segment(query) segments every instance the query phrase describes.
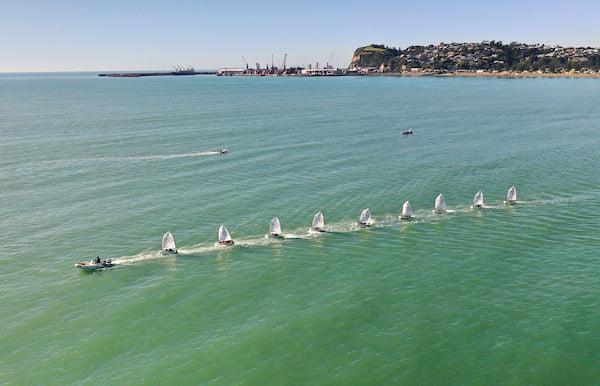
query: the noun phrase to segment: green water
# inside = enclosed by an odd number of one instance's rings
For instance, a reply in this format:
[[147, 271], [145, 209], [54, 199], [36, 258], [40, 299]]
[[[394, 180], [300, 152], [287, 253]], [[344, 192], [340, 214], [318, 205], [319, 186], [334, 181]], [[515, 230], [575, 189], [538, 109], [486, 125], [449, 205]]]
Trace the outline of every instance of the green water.
[[[135, 79], [103, 79], [91, 74], [5, 75], [0, 77], [0, 384], [76, 384], [335, 385], [430, 384], [591, 385], [600, 383], [600, 197], [598, 165], [600, 140], [599, 80], [564, 79], [240, 78], [186, 77]], [[74, 269], [73, 262], [97, 256], [111, 257], [122, 265], [107, 271], [87, 274]], [[159, 252], [161, 235], [168, 229], [174, 234], [181, 254], [164, 258]], [[264, 238], [271, 217], [278, 216], [290, 239], [272, 242]], [[307, 231], [315, 211], [322, 210], [331, 233], [311, 236]], [[214, 246], [220, 223], [227, 226], [238, 245], [230, 248]], [[371, 229], [358, 229], [353, 223], [368, 205], [376, 222]], [[430, 209], [441, 191], [453, 213], [434, 215]], [[501, 203], [510, 185], [517, 185], [520, 203], [510, 208]], [[404, 200], [411, 200], [416, 220], [402, 223], [398, 218]], [[473, 211], [468, 207], [477, 190], [484, 190], [487, 209]], [[231, 151], [221, 156], [204, 153], [223, 146]], [[407, 138], [399, 133], [410, 126], [416, 134]]]

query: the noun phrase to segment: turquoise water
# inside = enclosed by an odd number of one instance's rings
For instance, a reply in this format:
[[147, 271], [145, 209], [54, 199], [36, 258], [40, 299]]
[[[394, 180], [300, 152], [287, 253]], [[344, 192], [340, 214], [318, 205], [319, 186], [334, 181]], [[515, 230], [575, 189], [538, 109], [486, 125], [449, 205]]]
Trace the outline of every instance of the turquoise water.
[[[475, 384], [598, 384], [600, 380], [600, 220], [599, 211], [600, 81], [586, 79], [292, 78], [171, 77], [139, 79], [103, 79], [91, 74], [0, 75], [0, 314], [0, 384], [205, 384], [209, 385]], [[73, 262], [98, 255], [115, 259], [122, 266], [90, 275], [74, 269]], [[276, 215], [293, 239], [272, 242], [264, 238], [270, 219]], [[181, 253], [174, 258], [158, 254], [162, 233], [172, 231]], [[313, 236], [306, 233], [315, 212], [322, 210], [331, 233]], [[215, 247], [218, 225], [226, 224], [238, 245], [230, 248]], [[376, 222], [371, 229], [358, 229], [353, 223], [368, 205]], [[435, 215], [430, 210], [441, 191], [454, 213]], [[508, 208], [501, 203], [509, 186], [518, 186], [520, 204]], [[411, 200], [416, 219], [408, 223], [397, 219], [404, 201]], [[474, 211], [468, 208], [476, 191], [483, 190], [488, 208]], [[221, 146], [231, 150], [224, 156], [205, 153]], [[408, 138], [399, 133], [410, 126], [416, 133]]]

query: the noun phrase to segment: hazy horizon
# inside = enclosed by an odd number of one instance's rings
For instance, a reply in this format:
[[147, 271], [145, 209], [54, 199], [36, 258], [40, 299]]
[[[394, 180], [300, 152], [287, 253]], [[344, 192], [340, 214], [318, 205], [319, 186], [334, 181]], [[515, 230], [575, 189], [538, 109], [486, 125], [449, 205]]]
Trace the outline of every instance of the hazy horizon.
[[8, 0], [4, 2], [0, 22], [0, 72], [65, 72], [155, 70], [170, 70], [176, 65], [212, 70], [222, 67], [244, 67], [243, 55], [250, 66], [270, 64], [272, 54], [276, 65], [280, 65], [286, 52], [288, 65], [297, 66], [327, 62], [333, 53], [333, 66], [346, 67], [356, 47], [373, 43], [405, 48], [410, 45], [427, 45], [442, 42], [479, 42], [485, 40], [513, 41], [568, 46], [600, 46], [600, 33], [596, 27], [595, 16], [600, 9], [600, 5], [590, 1], [580, 1], [577, 6], [556, 1], [531, 1], [526, 4], [511, 0], [499, 7], [472, 1], [458, 1], [450, 5], [438, 1], [405, 5], [390, 3], [368, 8], [358, 1], [321, 3], [312, 1], [290, 5], [268, 1], [258, 4], [234, 1], [223, 4], [219, 3], [183, 1], [175, 5], [157, 1], [121, 3], [111, 0], [100, 3], [64, 1], [53, 2]]

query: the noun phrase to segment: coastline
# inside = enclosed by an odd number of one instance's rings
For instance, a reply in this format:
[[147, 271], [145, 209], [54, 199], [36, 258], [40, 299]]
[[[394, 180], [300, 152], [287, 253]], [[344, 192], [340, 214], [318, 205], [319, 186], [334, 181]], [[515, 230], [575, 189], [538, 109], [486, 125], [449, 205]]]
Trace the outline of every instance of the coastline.
[[410, 77], [454, 77], [495, 78], [515, 79], [518, 78], [600, 78], [600, 73], [548, 73], [526, 72], [453, 72], [445, 73], [423, 72], [389, 72], [387, 73], [373, 73], [367, 75], [374, 76], [387, 76]]

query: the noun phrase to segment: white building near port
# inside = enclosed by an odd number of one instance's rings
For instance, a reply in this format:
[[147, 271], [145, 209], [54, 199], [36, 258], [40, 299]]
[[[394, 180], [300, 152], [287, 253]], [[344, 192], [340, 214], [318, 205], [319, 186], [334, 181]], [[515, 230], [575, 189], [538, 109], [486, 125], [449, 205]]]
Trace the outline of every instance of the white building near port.
[[241, 68], [222, 68], [217, 71], [217, 75], [221, 76], [223, 75], [227, 76], [228, 75], [239, 75], [244, 74], [246, 70]]

